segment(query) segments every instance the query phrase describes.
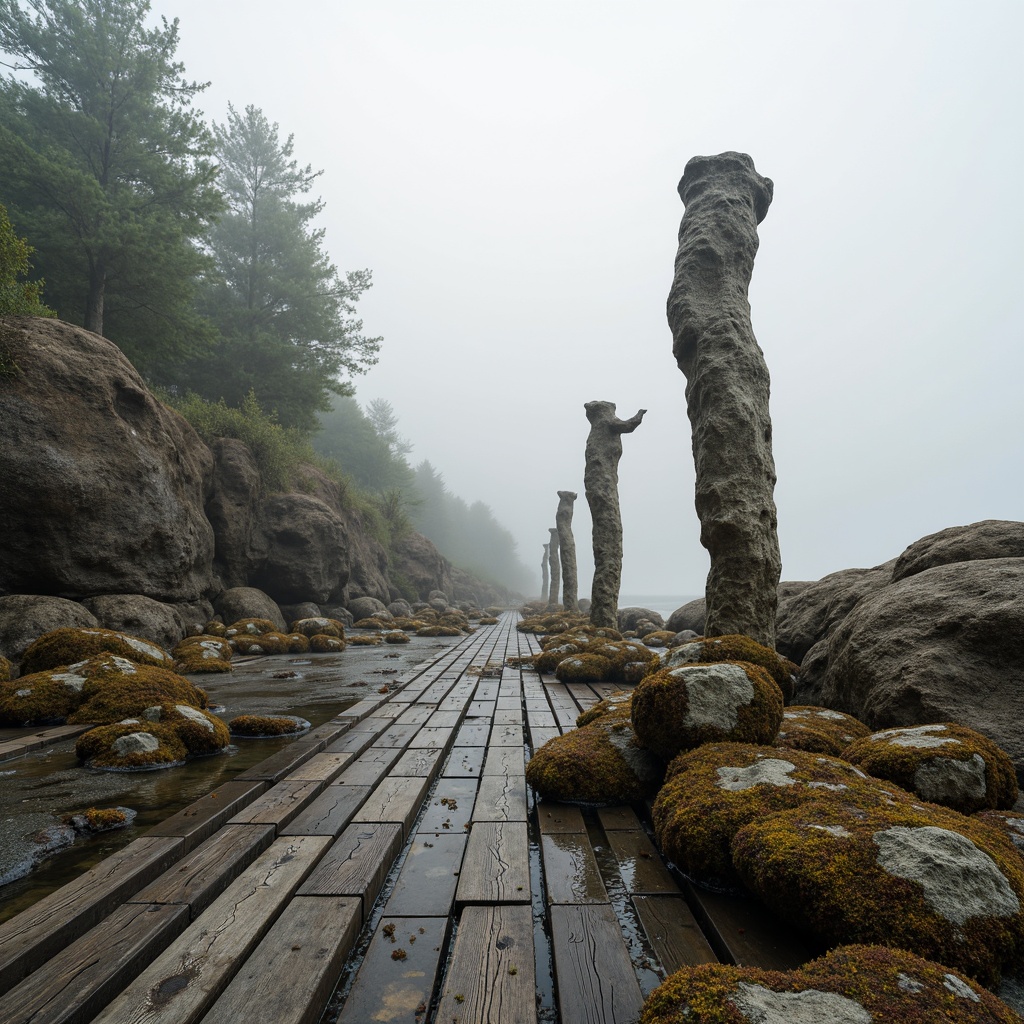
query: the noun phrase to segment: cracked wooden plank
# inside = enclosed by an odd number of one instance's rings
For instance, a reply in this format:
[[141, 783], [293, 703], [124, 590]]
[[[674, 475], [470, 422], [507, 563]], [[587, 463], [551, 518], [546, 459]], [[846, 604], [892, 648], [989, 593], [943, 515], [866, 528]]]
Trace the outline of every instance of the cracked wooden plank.
[[485, 774], [482, 779], [473, 812], [472, 821], [527, 821], [527, 801], [525, 777], [520, 774]]
[[529, 903], [531, 899], [527, 826], [525, 822], [481, 822], [474, 824], [470, 833], [456, 895], [456, 904], [477, 903]]
[[417, 777], [390, 777], [383, 780], [371, 793], [362, 807], [353, 817], [353, 822], [371, 823], [378, 822], [396, 822], [402, 825], [404, 835], [408, 834], [411, 825], [419, 810], [422, 799], [428, 785], [428, 779]]
[[541, 834], [541, 847], [548, 903], [555, 904], [607, 903], [608, 897], [587, 833], [567, 833]]
[[339, 835], [371, 792], [371, 786], [335, 785], [328, 786], [284, 827], [278, 829], [278, 834], [283, 836], [316, 835], [335, 837]]
[[285, 780], [278, 783], [230, 819], [229, 824], [273, 824], [280, 830], [298, 814], [324, 787], [323, 781], [295, 781]]
[[188, 852], [204, 842], [235, 815], [251, 803], [268, 788], [268, 783], [261, 780], [240, 781], [235, 780], [221, 785], [214, 791], [195, 801], [150, 829], [146, 837], [165, 836], [176, 836], [184, 839], [184, 852]]
[[422, 832], [415, 835], [385, 908], [385, 914], [409, 917], [444, 917], [450, 912], [458, 881], [467, 841], [466, 833], [436, 835]]
[[682, 895], [638, 895], [631, 898], [648, 939], [666, 973], [670, 974], [682, 967], [718, 962], [718, 959], [701, 930]]

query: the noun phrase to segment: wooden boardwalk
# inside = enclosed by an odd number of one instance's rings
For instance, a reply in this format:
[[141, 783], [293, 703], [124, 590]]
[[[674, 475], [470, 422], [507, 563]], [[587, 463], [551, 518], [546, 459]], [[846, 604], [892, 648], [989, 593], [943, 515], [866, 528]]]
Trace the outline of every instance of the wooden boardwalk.
[[647, 992], [677, 966], [719, 960], [771, 967], [793, 967], [815, 953], [781, 934], [754, 904], [692, 889], [662, 862], [634, 807], [591, 810], [534, 801], [523, 776], [529, 751], [575, 725], [576, 715], [615, 686], [564, 685], [528, 669], [504, 667], [505, 657], [536, 652], [535, 638], [515, 631], [516, 614], [509, 613], [400, 679], [400, 691], [361, 702], [168, 819], [93, 869], [0, 926], [0, 1024], [192, 1024], [314, 1024], [318, 1021], [529, 1024], [633, 1021]]

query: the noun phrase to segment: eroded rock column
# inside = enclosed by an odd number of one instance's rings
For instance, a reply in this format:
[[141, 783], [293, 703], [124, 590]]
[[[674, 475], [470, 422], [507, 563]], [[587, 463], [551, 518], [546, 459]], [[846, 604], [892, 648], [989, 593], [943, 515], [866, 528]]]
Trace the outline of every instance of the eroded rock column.
[[549, 551], [549, 560], [550, 586], [548, 598], [548, 608], [554, 609], [559, 604], [560, 578], [560, 559], [558, 533], [556, 528], [549, 528], [550, 540], [548, 547]]
[[772, 452], [768, 369], [751, 327], [748, 289], [758, 245], [757, 228], [772, 202], [773, 181], [758, 174], [749, 155], [729, 151], [715, 156], [696, 156], [687, 163], [678, 191], [685, 207], [667, 313], [673, 336], [673, 353], [687, 381], [686, 396], [696, 474], [695, 506], [701, 523], [701, 541], [712, 559], [706, 587], [706, 635], [744, 634], [774, 648], [776, 596], [781, 567], [773, 493], [776, 477]]
[[541, 566], [542, 572], [542, 578], [541, 599], [546, 601], [549, 593], [549, 544], [543, 544], [543, 553]]
[[563, 596], [562, 601], [565, 610], [574, 613], [579, 612], [578, 599], [578, 583], [575, 544], [571, 526], [575, 501], [578, 496], [576, 492], [558, 490], [559, 503], [556, 513], [556, 526], [558, 538], [561, 567]]
[[591, 426], [586, 445], [584, 482], [586, 497], [591, 510], [595, 569], [591, 597], [590, 621], [595, 625], [617, 628], [617, 606], [621, 577], [622, 553], [622, 530], [618, 491], [617, 467], [622, 454], [622, 434], [634, 431], [640, 424], [646, 411], [642, 409], [629, 420], [616, 418], [614, 402], [594, 401], [585, 404], [586, 414]]

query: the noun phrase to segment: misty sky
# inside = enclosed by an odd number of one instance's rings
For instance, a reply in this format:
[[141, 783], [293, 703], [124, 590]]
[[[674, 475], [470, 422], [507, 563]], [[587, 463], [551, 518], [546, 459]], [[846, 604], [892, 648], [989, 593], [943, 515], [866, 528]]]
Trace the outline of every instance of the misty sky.
[[212, 81], [199, 106], [223, 123], [228, 102], [257, 105], [295, 139], [295, 156], [320, 168], [327, 250], [340, 270], [371, 267], [375, 286], [360, 306], [367, 332], [384, 338], [380, 364], [357, 382], [359, 401], [386, 397], [414, 445], [413, 463], [428, 457], [459, 496], [488, 503], [515, 535], [523, 562], [537, 571], [560, 488], [579, 491], [575, 521], [582, 597], [590, 585], [590, 518], [583, 492], [584, 402], [612, 400], [623, 418], [648, 408], [643, 426], [625, 438], [620, 480], [624, 528], [623, 593], [702, 594], [708, 563], [693, 506], [693, 466], [682, 376], [674, 364], [665, 311], [682, 208], [675, 187], [690, 156], [733, 149], [747, 152], [776, 185], [751, 285], [752, 320], [770, 370], [783, 579], [814, 579], [841, 568], [879, 564], [928, 532], [987, 518], [1022, 519], [1024, 219], [1020, 180], [1024, 154], [1024, 4], [1017, 2], [551, 2], [470, 2], [153, 0], [154, 12], [180, 18], [180, 56], [191, 78]]

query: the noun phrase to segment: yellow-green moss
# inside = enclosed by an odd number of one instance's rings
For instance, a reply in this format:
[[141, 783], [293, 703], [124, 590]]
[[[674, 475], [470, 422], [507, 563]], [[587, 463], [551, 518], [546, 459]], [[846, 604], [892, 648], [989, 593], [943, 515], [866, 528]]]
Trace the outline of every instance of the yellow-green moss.
[[422, 628], [416, 631], [416, 635], [428, 637], [457, 637], [462, 636], [462, 631], [455, 627], [440, 625], [435, 625]]
[[79, 831], [94, 832], [102, 832], [124, 826], [128, 820], [128, 815], [119, 808], [100, 809], [95, 807], [91, 807], [83, 811], [64, 815], [61, 820]]
[[627, 718], [631, 716], [632, 691], [617, 691], [599, 701], [576, 717], [576, 726], [581, 727], [587, 725], [607, 715], [614, 713], [623, 713]]
[[113, 654], [142, 665], [162, 666], [169, 669], [173, 664], [173, 657], [160, 646], [150, 641], [112, 630], [97, 628], [64, 627], [44, 634], [32, 643], [24, 653], [21, 663], [21, 673], [25, 675], [75, 663], [104, 652]]
[[337, 620], [326, 617], [309, 617], [293, 621], [290, 629], [290, 633], [298, 633], [308, 637], [315, 635], [324, 635], [335, 636], [345, 640], [345, 628], [343, 623]]
[[181, 704], [163, 704], [145, 709], [142, 716], [146, 723], [156, 722], [170, 727], [181, 741], [189, 756], [201, 756], [219, 752], [229, 745], [230, 739], [228, 728], [220, 718], [204, 710]]
[[246, 618], [232, 623], [226, 627], [225, 636], [233, 637], [243, 634], [257, 636], [276, 631], [276, 626], [271, 620], [262, 618]]
[[383, 633], [383, 639], [386, 644], [406, 644], [411, 642], [409, 635], [401, 630], [389, 630]]
[[758, 643], [751, 638], [740, 634], [698, 638], [673, 647], [665, 658], [665, 668], [684, 664], [711, 663], [723, 661], [744, 662], [758, 665], [767, 671], [780, 688], [785, 698], [789, 699], [793, 694], [799, 666], [778, 654], [772, 649]]
[[634, 724], [639, 742], [667, 762], [681, 751], [697, 747], [704, 743], [735, 742], [765, 744], [773, 742], [782, 719], [783, 698], [778, 686], [761, 666], [741, 662], [717, 662], [713, 664], [687, 664], [659, 670], [645, 676], [635, 688], [632, 707]]
[[333, 636], [317, 634], [309, 638], [309, 651], [315, 653], [339, 653], [345, 650], [347, 641]]
[[[183, 762], [187, 756], [186, 748], [172, 727], [164, 724], [145, 722], [139, 720], [100, 726], [85, 733], [76, 741], [76, 754], [82, 760], [97, 768], [130, 770], [166, 767]], [[126, 754], [119, 754], [114, 746], [117, 739], [136, 733], [147, 734], [155, 738], [159, 744], [156, 750]]]
[[873, 775], [891, 780], [917, 793], [924, 799], [943, 804], [966, 814], [985, 809], [1011, 809], [1019, 796], [1013, 761], [995, 743], [977, 731], [955, 723], [936, 724], [884, 730], [857, 740], [846, 748], [842, 756]]
[[976, 813], [976, 817], [988, 824], [998, 828], [1006, 835], [1020, 852], [1024, 855], [1024, 812], [1019, 811], [995, 810], [987, 810]]
[[292, 654], [296, 654], [307, 653], [310, 648], [310, 638], [301, 633], [292, 632], [286, 635], [287, 642], [287, 653]]
[[232, 735], [251, 738], [285, 735], [302, 732], [309, 728], [309, 723], [300, 718], [250, 715], [241, 715], [229, 721], [228, 727]]
[[232, 654], [232, 647], [226, 638], [204, 635], [185, 638], [173, 650], [175, 661], [175, 671], [181, 674], [211, 672], [230, 672], [232, 668], [230, 662]]
[[225, 624], [217, 620], [212, 620], [204, 626], [203, 631], [204, 635], [220, 637], [225, 637], [227, 632], [227, 628]]
[[383, 642], [382, 637], [379, 633], [377, 634], [367, 634], [350, 636], [346, 641], [346, 645], [365, 646], [378, 646]]
[[776, 743], [789, 748], [840, 756], [852, 742], [870, 734], [870, 728], [852, 716], [823, 707], [793, 705], [785, 708]]
[[353, 623], [353, 628], [377, 630], [383, 630], [391, 628], [391, 621], [375, 616], [371, 616], [359, 620]]
[[564, 632], [569, 629], [585, 626], [589, 626], [589, 620], [587, 616], [560, 611], [562, 612], [545, 613], [530, 615], [521, 619], [517, 626], [518, 631], [537, 634], [548, 634]]
[[562, 682], [601, 682], [611, 678], [612, 663], [606, 658], [599, 655], [588, 653], [565, 656], [559, 661], [555, 669], [555, 677]]
[[82, 699], [80, 691], [51, 676], [63, 674], [46, 671], [22, 677], [15, 682], [0, 683], [0, 726], [21, 726], [63, 723], [80, 706]]
[[498, 618], [491, 616], [483, 616], [478, 619], [480, 625], [493, 625], [498, 623]]
[[5, 682], [10, 680], [12, 667], [11, 662], [6, 657], [0, 656], [0, 682]]
[[[749, 1016], [741, 1011], [752, 994], [764, 998], [768, 992], [780, 994], [772, 1000], [779, 1010], [792, 998], [794, 1019], [809, 1020], [810, 1007], [817, 1004], [819, 1024], [828, 1024], [838, 1012], [813, 995], [798, 999], [797, 993], [829, 993], [857, 1003], [875, 1024], [1020, 1024], [1020, 1018], [999, 999], [975, 983], [940, 964], [884, 945], [844, 945], [794, 971], [781, 972], [719, 964], [685, 967], [669, 976], [645, 1001], [639, 1024], [749, 1024], [766, 1019], [755, 1004]], [[844, 1019], [853, 1020], [857, 1007], [842, 1007], [851, 1013]]]
[[586, 650], [590, 654], [595, 654], [607, 658], [611, 664], [609, 680], [620, 682], [637, 682], [645, 675], [660, 665], [660, 660], [657, 653], [638, 640], [605, 640], [599, 638]]
[[663, 853], [689, 875], [716, 884], [736, 887], [740, 882], [732, 864], [731, 843], [738, 829], [767, 815], [828, 797], [864, 806], [912, 800], [910, 795], [893, 785], [868, 778], [863, 772], [838, 759], [801, 751], [746, 744], [722, 743], [706, 745], [680, 755], [669, 764], [665, 781], [652, 808], [655, 833]]
[[230, 637], [230, 643], [234, 651], [241, 655], [277, 655], [289, 653], [291, 642], [287, 635], [272, 630], [259, 635], [240, 633]]
[[100, 655], [72, 668], [76, 672], [88, 676], [82, 691], [83, 701], [74, 713], [67, 716], [70, 724], [96, 723], [100, 724], [117, 722], [124, 718], [137, 717], [148, 707], [165, 704], [184, 704], [203, 709], [209, 704], [205, 692], [183, 677], [169, 670], [148, 666], [134, 666], [134, 671], [122, 671], [109, 656]]
[[675, 633], [670, 630], [657, 630], [647, 634], [642, 637], [643, 643], [649, 647], [656, 648], [666, 647], [675, 637]]

